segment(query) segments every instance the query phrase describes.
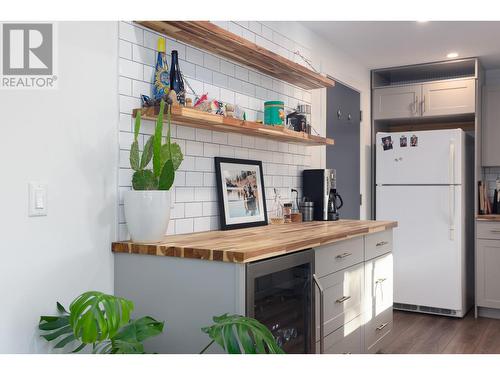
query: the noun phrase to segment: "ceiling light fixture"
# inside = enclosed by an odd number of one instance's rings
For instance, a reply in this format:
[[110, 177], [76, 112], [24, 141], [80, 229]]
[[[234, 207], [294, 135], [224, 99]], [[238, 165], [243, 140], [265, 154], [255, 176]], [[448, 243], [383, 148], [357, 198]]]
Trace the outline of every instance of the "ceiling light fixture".
[[458, 57], [458, 53], [456, 52], [451, 52], [447, 54], [447, 58], [454, 58]]
[[426, 23], [430, 21], [426, 20], [418, 20], [415, 22], [422, 23]]

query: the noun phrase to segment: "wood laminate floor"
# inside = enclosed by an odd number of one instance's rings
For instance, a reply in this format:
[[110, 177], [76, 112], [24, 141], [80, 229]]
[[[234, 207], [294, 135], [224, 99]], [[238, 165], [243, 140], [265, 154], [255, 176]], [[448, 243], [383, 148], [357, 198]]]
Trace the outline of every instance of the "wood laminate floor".
[[475, 319], [472, 311], [462, 319], [452, 318], [433, 315], [399, 311], [395, 310], [392, 336], [381, 353], [392, 354], [443, 354], [500, 353], [500, 319], [479, 318]]

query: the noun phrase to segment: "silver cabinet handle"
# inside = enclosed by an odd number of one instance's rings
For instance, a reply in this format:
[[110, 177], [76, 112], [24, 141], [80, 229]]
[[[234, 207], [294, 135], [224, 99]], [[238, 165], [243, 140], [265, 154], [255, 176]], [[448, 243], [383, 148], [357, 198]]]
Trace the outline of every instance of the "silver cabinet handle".
[[319, 311], [320, 319], [320, 354], [324, 354], [324, 290], [315, 274], [313, 274], [313, 279], [315, 283], [318, 288], [320, 295], [320, 313]]
[[341, 354], [353, 354], [350, 352], [344, 352]]
[[500, 233], [500, 230], [490, 230], [491, 233]]
[[384, 323], [377, 327], [376, 328], [377, 331], [383, 330], [389, 323], [387, 322], [385, 323]]
[[352, 297], [350, 296], [344, 296], [336, 300], [336, 303], [342, 303], [346, 301]]
[[390, 243], [387, 241], [382, 241], [377, 243], [376, 242], [376, 247], [384, 246]]
[[337, 255], [335, 258], [338, 259], [342, 259], [352, 255], [352, 253], [349, 253], [345, 252], [345, 253]]
[[378, 279], [374, 282], [377, 284], [381, 283], [387, 280], [386, 278], [381, 278], [379, 279]]
[[422, 114], [426, 113], [425, 112], [425, 94], [422, 99]]
[[415, 96], [414, 107], [414, 114], [417, 115], [418, 113], [418, 95]]

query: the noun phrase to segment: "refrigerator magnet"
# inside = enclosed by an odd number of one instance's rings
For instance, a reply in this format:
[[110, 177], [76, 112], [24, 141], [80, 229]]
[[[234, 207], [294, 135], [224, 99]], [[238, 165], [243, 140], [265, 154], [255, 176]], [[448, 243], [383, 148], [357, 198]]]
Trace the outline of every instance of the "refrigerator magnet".
[[403, 134], [400, 138], [400, 147], [407, 147], [407, 137], [404, 135]]
[[417, 147], [418, 145], [418, 137], [415, 135], [413, 135], [410, 139], [410, 146], [413, 147]]
[[392, 138], [391, 136], [387, 136], [382, 138], [382, 142], [383, 150], [385, 151], [393, 149], [393, 145]]

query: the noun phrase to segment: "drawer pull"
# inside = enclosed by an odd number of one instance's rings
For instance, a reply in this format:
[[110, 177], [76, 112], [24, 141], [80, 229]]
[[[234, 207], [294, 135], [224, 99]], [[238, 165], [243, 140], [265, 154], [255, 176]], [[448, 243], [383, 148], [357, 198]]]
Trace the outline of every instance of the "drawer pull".
[[381, 278], [379, 279], [378, 279], [374, 282], [377, 284], [381, 283], [387, 280], [386, 278]]
[[491, 233], [500, 233], [500, 230], [490, 230]]
[[347, 252], [340, 254], [335, 257], [337, 259], [342, 259], [352, 255], [352, 253], [348, 253]]
[[380, 325], [381, 326], [376, 327], [376, 331], [380, 331], [384, 329], [388, 324], [389, 323], [384, 323]]
[[390, 243], [387, 241], [382, 241], [377, 243], [376, 242], [376, 247], [384, 246]]
[[341, 354], [353, 354], [350, 352], [344, 352]]
[[346, 301], [352, 297], [350, 296], [344, 296], [341, 298], [336, 300], [336, 303], [342, 303]]

